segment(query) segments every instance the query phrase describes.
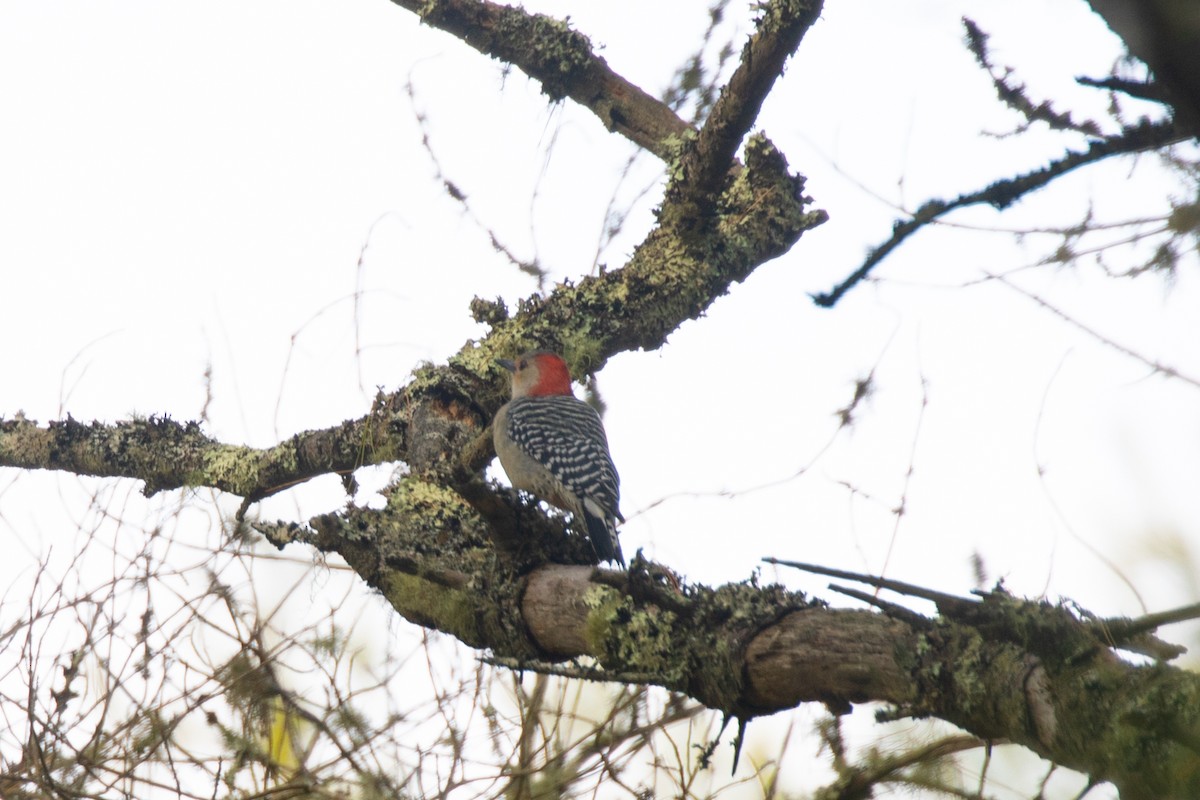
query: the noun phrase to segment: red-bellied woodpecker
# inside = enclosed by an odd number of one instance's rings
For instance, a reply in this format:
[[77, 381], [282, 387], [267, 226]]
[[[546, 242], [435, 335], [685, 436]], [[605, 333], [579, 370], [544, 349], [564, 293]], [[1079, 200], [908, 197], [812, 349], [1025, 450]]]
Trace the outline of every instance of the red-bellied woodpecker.
[[616, 533], [616, 520], [624, 521], [619, 510], [619, 478], [610, 456], [606, 435], [600, 417], [591, 406], [573, 396], [568, 366], [557, 354], [537, 350], [523, 355], [514, 361], [498, 360], [499, 364], [512, 372], [512, 400], [500, 408], [493, 423], [493, 436], [496, 453], [513, 486], [571, 513], [577, 525], [586, 530], [598, 559], [625, 564]]

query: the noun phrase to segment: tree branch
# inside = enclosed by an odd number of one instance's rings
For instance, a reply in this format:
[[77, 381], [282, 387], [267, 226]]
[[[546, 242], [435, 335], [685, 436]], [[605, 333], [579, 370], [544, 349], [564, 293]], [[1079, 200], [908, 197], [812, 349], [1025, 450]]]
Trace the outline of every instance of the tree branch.
[[415, 371], [413, 380], [397, 392], [378, 396], [369, 414], [331, 429], [304, 432], [268, 450], [222, 444], [203, 434], [196, 423], [181, 424], [162, 417], [107, 425], [66, 420], [41, 427], [25, 419], [0, 420], [0, 466], [71, 471], [79, 474], [143, 479], [146, 493], [187, 486], [212, 486], [255, 501], [323, 473], [347, 474], [361, 466], [397, 461], [448, 486], [465, 489], [492, 457], [490, 439], [479, 439], [504, 398], [505, 385], [494, 359], [540, 346], [564, 352], [576, 376], [596, 371], [613, 353], [639, 348], [656, 349], [684, 320], [696, 318], [735, 281], [743, 280], [759, 265], [787, 251], [805, 230], [824, 221], [824, 212], [808, 210], [803, 178], [790, 174], [784, 157], [763, 139], [752, 139], [746, 149], [746, 166], [721, 196], [723, 213], [709, 231], [686, 240], [661, 227], [651, 232], [624, 268], [572, 284], [564, 283], [548, 296], [523, 300], [512, 318], [487, 304], [473, 303], [476, 316], [494, 327], [477, 345], [467, 345], [443, 367], [425, 366]]
[[695, 146], [685, 153], [680, 165], [682, 173], [689, 177], [679, 185], [690, 193], [693, 200], [709, 196], [719, 189], [743, 139], [754, 123], [767, 96], [778, 78], [782, 76], [787, 59], [796, 51], [804, 35], [819, 17], [823, 4], [822, 0], [774, 0], [761, 5], [755, 31], [744, 46], [739, 65], [716, 101], [711, 114], [696, 138]]
[[[591, 677], [621, 680], [625, 675], [685, 693], [709, 707], [746, 720], [816, 700], [845, 713], [853, 702], [891, 703], [887, 718], [937, 716], [985, 740], [1015, 742], [1054, 762], [1115, 783], [1126, 800], [1200, 797], [1200, 676], [1159, 663], [1135, 667], [1114, 655], [1104, 626], [1068, 605], [1025, 601], [997, 590], [975, 600], [919, 590], [953, 613], [926, 618], [909, 611], [900, 619], [869, 611], [832, 609], [778, 586], [759, 586], [753, 581], [710, 588], [702, 586], [664, 587], [653, 579], [652, 566], [638, 557], [625, 574], [544, 561], [544, 554], [513, 560], [489, 545], [486, 522], [463, 502], [451, 518], [445, 505], [436, 503], [436, 515], [456, 535], [430, 547], [426, 516], [435, 512], [413, 501], [422, 494], [411, 486], [397, 490], [384, 513], [355, 509], [317, 519], [304, 537], [324, 552], [338, 552], [408, 620], [447, 632], [499, 659], [526, 667], [587, 656], [600, 665]], [[452, 584], [441, 578], [448, 565], [462, 578]], [[296, 538], [296, 528], [281, 536], [267, 528], [275, 542]], [[546, 537], [548, 546], [563, 547], [563, 538]]]
[[403, 436], [381, 436], [378, 431], [384, 424], [384, 416], [371, 415], [330, 429], [301, 433], [271, 448], [259, 449], [221, 443], [205, 435], [196, 422], [179, 423], [164, 416], [105, 424], [80, 422], [70, 417], [63, 421], [53, 421], [44, 427], [19, 415], [10, 420], [0, 419], [0, 466], [34, 469], [62, 470], [86, 476], [135, 478], [144, 481], [144, 493], [149, 497], [160, 491], [191, 486], [209, 486], [256, 501], [313, 477], [329, 473], [348, 474], [366, 462], [365, 451], [382, 461], [405, 447]]
[[841, 283], [828, 292], [813, 295], [813, 300], [819, 306], [828, 308], [836, 304], [844, 294], [868, 277], [875, 268], [910, 236], [954, 210], [972, 205], [987, 204], [998, 210], [1003, 210], [1023, 197], [1075, 169], [1114, 156], [1140, 152], [1179, 142], [1186, 138], [1173, 123], [1141, 121], [1116, 135], [1093, 141], [1085, 151], [1069, 151], [1062, 157], [1041, 168], [1010, 178], [999, 180], [986, 187], [950, 200], [933, 199], [926, 202], [908, 219], [895, 221], [891, 237], [872, 250], [859, 268]]
[[555, 101], [568, 97], [594, 113], [608, 129], [621, 135], [664, 160], [673, 158], [680, 139], [692, 128], [665, 105], [609, 68], [606, 61], [595, 54], [588, 37], [570, 28], [568, 23], [545, 15], [529, 13], [519, 8], [474, 0], [391, 0], [396, 4], [418, 15], [422, 22], [445, 31], [482, 53], [517, 67], [541, 84], [545, 93]]
[[1089, 0], [1091, 7], [1125, 43], [1130, 53], [1145, 62], [1154, 72], [1155, 84], [1165, 89], [1165, 96], [1174, 108], [1182, 129], [1188, 129], [1191, 137], [1200, 137], [1200, 15], [1195, 4], [1189, 0]]

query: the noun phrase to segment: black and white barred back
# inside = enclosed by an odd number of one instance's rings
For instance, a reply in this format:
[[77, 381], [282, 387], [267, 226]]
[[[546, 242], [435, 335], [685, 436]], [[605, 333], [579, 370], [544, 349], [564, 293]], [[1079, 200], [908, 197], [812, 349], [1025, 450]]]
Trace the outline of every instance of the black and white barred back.
[[507, 413], [507, 432], [516, 445], [539, 463], [545, 466], [557, 481], [584, 501], [585, 522], [594, 546], [602, 559], [623, 561], [617, 542], [614, 518], [624, 521], [619, 510], [619, 477], [608, 450], [607, 438], [600, 417], [590, 405], [572, 396], [544, 395], [517, 398], [510, 402]]

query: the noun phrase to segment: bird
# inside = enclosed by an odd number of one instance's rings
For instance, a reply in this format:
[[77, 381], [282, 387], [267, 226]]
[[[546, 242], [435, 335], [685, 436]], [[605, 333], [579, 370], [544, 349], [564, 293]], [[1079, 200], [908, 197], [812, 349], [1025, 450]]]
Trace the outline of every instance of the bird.
[[561, 356], [548, 350], [526, 352], [515, 360], [497, 359], [497, 363], [512, 374], [512, 399], [498, 410], [493, 421], [493, 440], [496, 453], [512, 485], [572, 514], [574, 523], [587, 533], [598, 560], [626, 566], [617, 536], [616, 521], [625, 522], [619, 508], [619, 477], [610, 454], [607, 438], [600, 416], [593, 407], [573, 395], [569, 368]]

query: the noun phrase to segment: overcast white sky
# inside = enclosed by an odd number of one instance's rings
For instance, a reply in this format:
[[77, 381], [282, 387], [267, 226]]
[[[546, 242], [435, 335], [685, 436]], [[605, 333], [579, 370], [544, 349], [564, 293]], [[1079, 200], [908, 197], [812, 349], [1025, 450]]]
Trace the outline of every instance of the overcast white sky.
[[[964, 228], [923, 232], [834, 310], [816, 309], [806, 296], [830, 288], [888, 233], [898, 205], [970, 190], [1083, 143], [1037, 131], [1017, 140], [981, 136], [1014, 127], [960, 42], [963, 13], [993, 33], [997, 59], [1019, 68], [1035, 93], [1095, 114], [1107, 99], [1073, 87], [1075, 75], [1104, 75], [1121, 49], [1082, 1], [829, 3], [760, 119], [831, 220], [676, 333], [660, 352], [618, 355], [600, 376], [613, 452], [623, 479], [624, 551], [645, 550], [696, 582], [742, 580], [767, 555], [872, 571], [958, 593], [973, 588], [972, 553], [1018, 593], [1067, 595], [1099, 614], [1139, 614], [1139, 599], [1092, 550], [1117, 563], [1152, 611], [1196, 600], [1200, 418], [1195, 387], [1163, 380], [1005, 286], [966, 283], [1035, 263], [1053, 244]], [[441, 168], [508, 248], [564, 279], [591, 270], [610, 198], [623, 205], [648, 185], [622, 232], [597, 258], [618, 268], [650, 224], [660, 166], [644, 156], [625, 183], [617, 175], [633, 149], [569, 104], [550, 106], [533, 85], [384, 2], [80, 2], [0, 3], [0, 415], [113, 421], [137, 413], [196, 419], [205, 405], [205, 368], [213, 370], [207, 431], [225, 441], [266, 447], [291, 433], [363, 415], [377, 386], [395, 389], [420, 359], [442, 360], [485, 331], [468, 317], [472, 295], [516, 301], [538, 287], [492, 251], [486, 235], [437, 185], [415, 116], [423, 113]], [[1134, 283], [1050, 267], [1016, 274], [1013, 280], [1126, 347], [1200, 377], [1194, 259], [1170, 288], [1154, 277]], [[615, 69], [653, 93], [663, 89], [706, 25], [705, 4], [535, 3], [591, 36]], [[1000, 215], [984, 208], [955, 215], [952, 222], [985, 227], [1043, 227], [1079, 221], [1090, 202], [1100, 221], [1160, 213], [1173, 185], [1151, 157], [1092, 168]], [[0, 534], [12, 568], [25, 576], [39, 554], [76, 547], [96, 483], [63, 475], [0, 473]], [[302, 520], [345, 502], [332, 477], [263, 503], [263, 517]], [[826, 449], [855, 382], [873, 369], [878, 389], [855, 426]], [[178, 497], [143, 502], [127, 481], [113, 487], [125, 519], [153, 519], [176, 507]], [[781, 572], [788, 585], [821, 591], [826, 581]], [[911, 464], [905, 517], [894, 517]], [[1152, 556], [1171, 543], [1186, 550], [1168, 560]]]

